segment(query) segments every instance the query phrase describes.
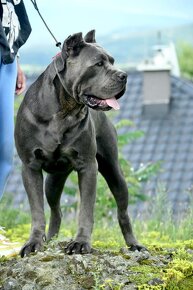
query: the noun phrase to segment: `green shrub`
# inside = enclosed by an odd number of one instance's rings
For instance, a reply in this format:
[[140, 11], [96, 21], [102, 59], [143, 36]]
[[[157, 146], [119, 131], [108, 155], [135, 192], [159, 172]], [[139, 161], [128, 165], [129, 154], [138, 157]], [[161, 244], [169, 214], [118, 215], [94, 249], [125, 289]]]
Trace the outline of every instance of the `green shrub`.
[[24, 211], [22, 207], [22, 206], [19, 208], [14, 208], [12, 198], [5, 194], [0, 203], [0, 226], [1, 226], [6, 229], [14, 228], [15, 227], [22, 224], [30, 223], [30, 217], [29, 213]]
[[182, 76], [184, 77], [192, 80], [193, 78], [193, 47], [191, 44], [184, 42], [178, 44], [178, 50], [177, 48], [178, 53], [179, 63]]

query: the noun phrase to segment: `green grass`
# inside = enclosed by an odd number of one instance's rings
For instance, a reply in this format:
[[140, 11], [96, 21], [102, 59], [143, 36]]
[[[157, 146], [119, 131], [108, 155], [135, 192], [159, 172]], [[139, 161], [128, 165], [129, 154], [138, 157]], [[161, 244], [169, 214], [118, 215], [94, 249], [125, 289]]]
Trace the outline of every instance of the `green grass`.
[[[135, 233], [138, 239], [146, 244], [153, 244], [161, 242], [164, 243], [171, 243], [181, 241], [187, 241], [193, 239], [193, 198], [190, 198], [190, 203], [185, 214], [183, 214], [180, 219], [176, 220], [172, 213], [172, 208], [167, 199], [167, 193], [162, 186], [160, 187], [158, 193], [152, 201], [148, 201], [150, 206], [148, 210], [141, 216], [132, 221]], [[31, 219], [29, 212], [23, 210], [22, 206], [18, 209], [13, 208], [12, 201], [5, 194], [0, 204], [0, 226], [4, 228], [8, 233], [9, 237], [14, 241], [18, 238], [22, 238], [21, 232], [23, 228], [23, 236], [25, 236], [29, 230], [29, 226]], [[100, 208], [97, 204], [96, 206], [95, 223], [93, 236], [94, 240], [107, 242], [107, 236], [117, 244], [124, 244], [117, 220], [114, 216], [110, 216], [99, 219], [97, 206]], [[60, 235], [64, 236], [65, 231], [71, 233], [71, 236], [75, 234], [75, 220], [66, 223], [64, 217], [63, 219]], [[49, 212], [46, 212], [47, 224], [49, 219]], [[16, 234], [18, 230], [19, 234]]]

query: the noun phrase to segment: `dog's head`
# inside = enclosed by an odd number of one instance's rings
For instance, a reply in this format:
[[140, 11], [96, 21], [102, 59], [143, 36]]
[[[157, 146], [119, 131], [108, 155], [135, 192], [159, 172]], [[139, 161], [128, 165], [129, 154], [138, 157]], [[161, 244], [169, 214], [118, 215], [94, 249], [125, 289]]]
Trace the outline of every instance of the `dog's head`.
[[83, 39], [81, 32], [68, 37], [64, 42], [61, 55], [56, 58], [56, 64], [58, 71], [68, 93], [75, 98], [78, 103], [85, 104], [94, 109], [105, 110], [110, 110], [111, 108], [118, 109], [119, 105], [117, 101], [125, 92], [127, 77], [126, 73], [114, 67], [114, 59], [101, 47], [95, 42], [95, 31], [91, 30]]

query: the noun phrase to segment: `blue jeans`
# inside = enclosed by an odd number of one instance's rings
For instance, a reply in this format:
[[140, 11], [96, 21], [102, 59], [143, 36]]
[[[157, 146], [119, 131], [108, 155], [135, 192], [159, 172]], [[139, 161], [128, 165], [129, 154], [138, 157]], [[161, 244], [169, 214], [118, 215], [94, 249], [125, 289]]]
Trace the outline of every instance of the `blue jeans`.
[[12, 167], [13, 158], [14, 138], [14, 96], [16, 83], [17, 71], [17, 63], [16, 59], [13, 63], [9, 64], [4, 64], [0, 63], [0, 200], [2, 196], [10, 173]]

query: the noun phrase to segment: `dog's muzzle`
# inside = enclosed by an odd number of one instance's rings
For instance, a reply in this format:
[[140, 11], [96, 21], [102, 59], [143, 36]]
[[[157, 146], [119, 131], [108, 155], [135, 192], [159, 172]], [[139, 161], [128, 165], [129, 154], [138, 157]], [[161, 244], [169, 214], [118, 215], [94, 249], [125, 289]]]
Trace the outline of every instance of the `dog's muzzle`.
[[117, 100], [118, 99], [124, 94], [125, 90], [125, 87], [122, 91], [115, 96], [110, 98], [104, 99], [98, 97], [93, 95], [85, 94], [81, 97], [83, 103], [91, 108], [96, 110], [100, 110], [107, 111], [112, 109], [119, 110], [120, 108], [119, 104]]

